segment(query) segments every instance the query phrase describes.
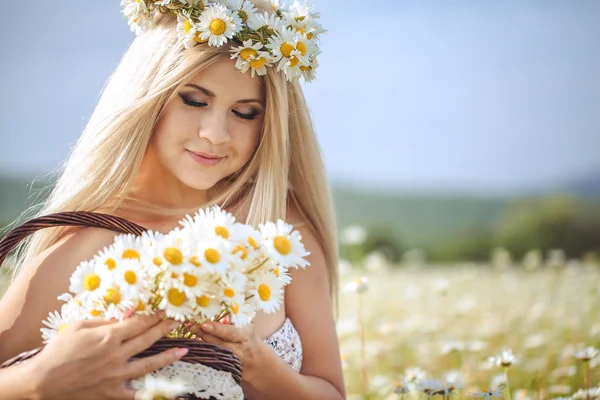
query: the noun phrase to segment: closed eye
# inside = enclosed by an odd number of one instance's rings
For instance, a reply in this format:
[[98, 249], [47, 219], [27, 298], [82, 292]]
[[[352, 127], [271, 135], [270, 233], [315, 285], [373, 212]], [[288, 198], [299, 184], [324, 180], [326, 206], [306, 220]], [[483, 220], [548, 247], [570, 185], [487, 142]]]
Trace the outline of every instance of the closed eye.
[[232, 110], [233, 114], [243, 119], [250, 120], [254, 120], [258, 115], [258, 113], [254, 113], [246, 114], [238, 112], [239, 111]]
[[180, 96], [185, 104], [192, 107], [203, 107], [207, 106], [207, 104], [202, 102], [196, 102], [188, 99], [183, 96]]

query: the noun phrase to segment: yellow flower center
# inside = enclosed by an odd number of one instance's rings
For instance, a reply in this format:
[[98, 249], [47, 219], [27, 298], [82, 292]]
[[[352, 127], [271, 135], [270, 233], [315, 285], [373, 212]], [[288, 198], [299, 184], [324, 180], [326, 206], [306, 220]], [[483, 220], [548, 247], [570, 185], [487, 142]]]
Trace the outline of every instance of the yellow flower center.
[[140, 312], [145, 310], [146, 306], [144, 302], [141, 300], [139, 300], [138, 305], [136, 309], [136, 311], [140, 311]]
[[133, 249], [126, 249], [122, 254], [122, 258], [129, 259], [140, 259], [140, 255], [139, 252]]
[[192, 25], [189, 19], [186, 19], [186, 20], [183, 25], [183, 29], [186, 34], [192, 29]]
[[280, 50], [282, 54], [282, 55], [288, 58], [290, 57], [291, 53], [294, 49], [294, 46], [286, 42], [285, 42], [280, 46]]
[[248, 238], [248, 244], [254, 248], [255, 250], [259, 247], [256, 241], [250, 235]]
[[94, 317], [99, 317], [101, 315], [101, 311], [99, 310], [94, 309], [90, 311], [90, 315]]
[[248, 253], [245, 247], [241, 245], [239, 245], [234, 249], [233, 254], [240, 253], [240, 258], [244, 260], [245, 259], [247, 258]]
[[181, 292], [174, 288], [171, 288], [168, 292], [167, 298], [169, 302], [173, 305], [177, 307], [180, 306], [185, 302], [186, 298], [185, 293]]
[[249, 65], [253, 68], [256, 69], [260, 68], [264, 66], [266, 62], [266, 59], [262, 58], [254, 58], [253, 60], [249, 61]]
[[259, 297], [264, 301], [268, 301], [271, 297], [271, 290], [269, 286], [263, 283], [263, 284], [260, 285], [258, 289]]
[[257, 55], [257, 51], [255, 49], [251, 48], [245, 48], [240, 52], [240, 56], [243, 60], [247, 61], [251, 56], [255, 56]]
[[239, 312], [239, 307], [238, 303], [232, 303], [230, 306], [231, 311], [235, 314], [237, 315]]
[[196, 286], [197, 282], [197, 278], [196, 276], [185, 273], [184, 274], [184, 284], [189, 287], [193, 287]]
[[218, 251], [214, 249], [210, 248], [205, 251], [205, 257], [207, 261], [213, 264], [214, 264], [218, 263], [220, 259], [220, 255]]
[[105, 264], [109, 270], [114, 270], [116, 267], [116, 261], [114, 260], [115, 259], [109, 258], [105, 261], [104, 265]]
[[199, 43], [204, 43], [208, 42], [209, 39], [208, 38], [203, 40], [201, 38], [201, 34], [200, 32], [196, 32], [195, 37], [194, 35], [194, 40]]
[[70, 324], [64, 324], [60, 326], [57, 331], [59, 333], [65, 330], [69, 325]]
[[177, 248], [171, 247], [167, 248], [166, 248], [163, 255], [168, 262], [174, 265], [178, 265], [182, 263], [183, 261], [183, 255], [181, 251]]
[[247, 22], [248, 18], [248, 14], [243, 10], [238, 10], [237, 12], [239, 17], [242, 21], [243, 23]]
[[157, 266], [161, 266], [162, 264], [163, 263], [161, 258], [157, 256], [153, 258], [153, 263]]
[[219, 236], [225, 239], [229, 239], [229, 232], [226, 227], [222, 226], [218, 226], [216, 227], [215, 228], [215, 233]]
[[104, 296], [104, 300], [109, 304], [119, 304], [120, 300], [121, 300], [121, 296], [119, 291], [118, 288], [109, 288]]
[[233, 298], [235, 296], [235, 292], [231, 287], [230, 289], [229, 287], [224, 289], [224, 295], [230, 298]]
[[209, 27], [210, 32], [214, 35], [222, 35], [226, 30], [226, 23], [221, 19], [218, 18], [211, 21]]
[[309, 40], [313, 38], [313, 33], [311, 32], [309, 32], [306, 36]]
[[273, 271], [275, 275], [275, 276], [279, 278], [280, 276], [280, 272], [278, 268]]
[[297, 27], [296, 30], [296, 32], [303, 34], [307, 33], [306, 32], [302, 27]]
[[86, 291], [93, 291], [97, 289], [100, 285], [101, 281], [101, 277], [95, 274], [90, 274], [86, 276], [85, 277], [83, 281], [83, 286]]
[[137, 282], [137, 276], [135, 272], [130, 270], [127, 270], [124, 275], [124, 279], [128, 284], [133, 285]]
[[198, 306], [202, 307], [206, 307], [210, 305], [210, 299], [208, 296], [204, 295], [200, 297], [196, 297], [196, 302]]
[[310, 66], [300, 66], [300, 68], [302, 71], [306, 71], [310, 70]]
[[305, 43], [303, 42], [299, 42], [298, 44], [297, 42], [296, 49], [302, 54], [300, 55], [305, 56], [307, 51], [307, 47]]
[[196, 256], [192, 256], [189, 260], [190, 263], [197, 267], [200, 267], [201, 265], [202, 264], [198, 261], [198, 257]]
[[178, 274], [174, 273], [172, 273], [171, 276], [173, 279], [177, 279], [178, 278]]
[[283, 236], [276, 236], [273, 241], [274, 246], [275, 248], [280, 254], [285, 255], [289, 254], [291, 251], [292, 245], [290, 241], [287, 237]]
[[295, 57], [290, 58], [290, 64], [293, 68], [294, 67], [299, 63], [299, 59], [298, 58], [294, 56]]

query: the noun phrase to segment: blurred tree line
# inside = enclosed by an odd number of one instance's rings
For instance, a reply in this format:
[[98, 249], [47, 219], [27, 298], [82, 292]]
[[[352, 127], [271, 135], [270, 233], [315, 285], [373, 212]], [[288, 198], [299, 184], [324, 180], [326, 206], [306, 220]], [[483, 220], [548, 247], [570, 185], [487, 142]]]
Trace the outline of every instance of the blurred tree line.
[[[489, 260], [493, 249], [500, 247], [507, 249], [515, 258], [520, 259], [531, 250], [539, 250], [544, 254], [553, 249], [562, 249], [568, 257], [579, 258], [589, 254], [600, 255], [600, 209], [595, 202], [590, 203], [576, 197], [564, 196], [556, 196], [539, 199], [521, 200], [510, 205], [502, 215], [489, 224], [484, 224], [476, 228], [454, 234], [444, 239], [437, 240], [423, 247], [428, 259], [432, 261], [480, 261]], [[407, 249], [396, 232], [388, 227], [368, 227], [364, 241], [359, 244], [342, 244], [340, 248], [342, 257], [355, 261], [366, 254], [375, 251], [381, 252], [392, 262], [398, 262]]]

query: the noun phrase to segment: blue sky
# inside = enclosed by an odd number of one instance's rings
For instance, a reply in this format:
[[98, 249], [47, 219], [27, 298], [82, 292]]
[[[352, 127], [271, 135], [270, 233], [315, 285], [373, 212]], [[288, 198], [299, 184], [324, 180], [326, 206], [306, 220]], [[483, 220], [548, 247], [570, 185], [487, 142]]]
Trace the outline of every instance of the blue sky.
[[[363, 185], [390, 186], [409, 190], [460, 191], [495, 193], [514, 193], [559, 184], [568, 180], [600, 172], [600, 2], [593, 0], [403, 1], [314, 0], [317, 10], [322, 13], [322, 23], [329, 32], [324, 36], [317, 81], [306, 86], [306, 94], [316, 126], [329, 173], [334, 180]], [[133, 38], [116, 2], [53, 2], [29, 1], [26, 15], [16, 1], [3, 5], [5, 20], [0, 26], [0, 86], [2, 93], [0, 100], [0, 173], [43, 174], [63, 161], [92, 111], [102, 86]]]

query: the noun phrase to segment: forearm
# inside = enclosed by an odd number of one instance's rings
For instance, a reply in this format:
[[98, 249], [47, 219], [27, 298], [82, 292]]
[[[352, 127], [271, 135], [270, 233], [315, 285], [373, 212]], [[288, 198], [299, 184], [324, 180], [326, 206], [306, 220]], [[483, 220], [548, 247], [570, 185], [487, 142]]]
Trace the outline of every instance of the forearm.
[[0, 369], [0, 400], [35, 400], [39, 398], [35, 391], [34, 381], [32, 378], [34, 371], [29, 368], [28, 362], [16, 365], [6, 368]]
[[243, 380], [242, 385], [245, 397], [249, 400], [280, 400], [284, 393], [287, 400], [309, 400], [313, 399], [324, 400], [339, 400], [344, 398], [341, 393], [329, 382], [323, 379], [316, 377], [302, 375], [294, 371], [282, 360], [265, 344], [266, 348], [261, 353], [260, 359], [256, 366], [250, 371], [242, 376]]

